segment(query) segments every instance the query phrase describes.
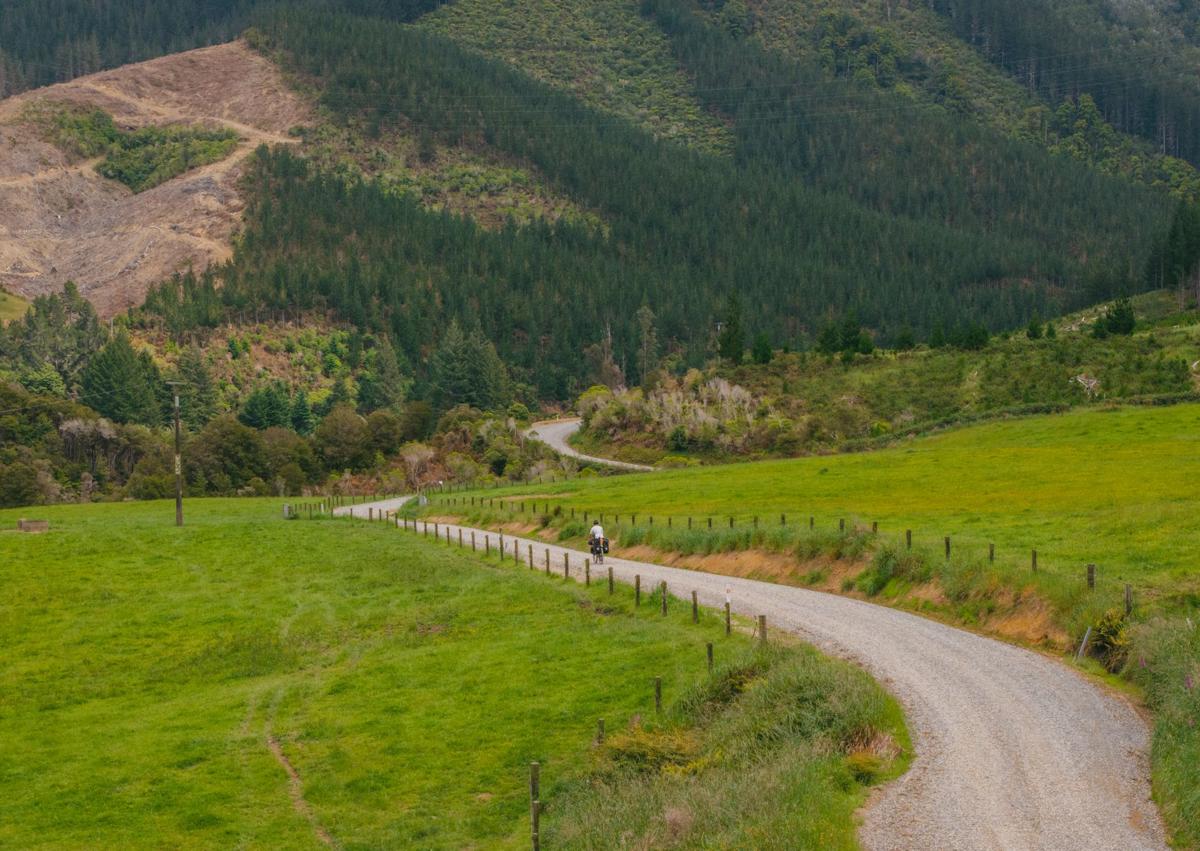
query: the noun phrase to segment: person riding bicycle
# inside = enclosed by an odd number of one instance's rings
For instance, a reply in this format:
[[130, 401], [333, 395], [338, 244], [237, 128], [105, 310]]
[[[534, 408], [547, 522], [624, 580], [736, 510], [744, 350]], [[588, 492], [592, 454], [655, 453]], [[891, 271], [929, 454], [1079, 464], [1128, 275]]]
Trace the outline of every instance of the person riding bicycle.
[[589, 533], [588, 543], [590, 551], [597, 562], [602, 562], [605, 549], [605, 542], [604, 531], [598, 520], [593, 523]]

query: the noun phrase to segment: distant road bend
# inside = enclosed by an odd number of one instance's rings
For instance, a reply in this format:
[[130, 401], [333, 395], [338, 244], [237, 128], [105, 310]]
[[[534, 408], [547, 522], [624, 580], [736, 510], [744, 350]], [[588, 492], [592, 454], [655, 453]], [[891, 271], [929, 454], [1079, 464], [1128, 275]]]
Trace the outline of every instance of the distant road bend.
[[[1147, 725], [1129, 703], [1054, 659], [902, 611], [822, 592], [614, 558], [606, 559], [618, 579], [629, 584], [640, 573], [645, 588], [666, 580], [671, 593], [687, 599], [695, 588], [703, 605], [720, 608], [729, 592], [734, 612], [744, 616], [767, 615], [769, 626], [794, 632], [827, 652], [860, 664], [902, 702], [917, 754], [908, 773], [879, 791], [864, 813], [858, 838], [870, 851], [981, 851], [1040, 849], [1048, 851], [1166, 849], [1163, 827], [1150, 795]], [[507, 549], [517, 540], [522, 554], [531, 543], [540, 560], [549, 549], [552, 564], [561, 565], [564, 552], [580, 563], [584, 554], [539, 540], [504, 536]], [[406, 498], [338, 509], [365, 518], [369, 508], [396, 510]], [[460, 529], [498, 547], [498, 533], [443, 524], [455, 537]]]
[[542, 441], [561, 454], [583, 461], [631, 471], [648, 472], [656, 469], [650, 466], [591, 456], [579, 452], [569, 445], [568, 441], [571, 436], [579, 431], [581, 423], [579, 417], [535, 423], [525, 431], [526, 436]]

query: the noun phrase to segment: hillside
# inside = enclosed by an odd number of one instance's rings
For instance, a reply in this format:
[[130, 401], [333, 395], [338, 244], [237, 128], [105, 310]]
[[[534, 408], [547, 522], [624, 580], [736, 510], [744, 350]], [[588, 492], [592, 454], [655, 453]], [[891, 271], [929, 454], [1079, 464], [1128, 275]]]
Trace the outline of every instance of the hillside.
[[[0, 285], [25, 298], [59, 291], [65, 281], [74, 280], [105, 318], [140, 304], [148, 287], [189, 266], [199, 268], [227, 259], [245, 202], [237, 187], [245, 158], [260, 144], [291, 144], [287, 131], [309, 115], [301, 100], [287, 88], [275, 67], [236, 41], [96, 74], [0, 102], [0, 143], [7, 153], [0, 157]], [[228, 128], [238, 134], [237, 150], [215, 163], [194, 169], [139, 194], [96, 172], [97, 158], [83, 158], [51, 142], [31, 111], [47, 104], [104, 110], [120, 128], [198, 124]]]
[[[720, 361], [678, 377], [663, 369], [653, 373], [645, 386], [625, 391], [594, 387], [581, 397], [576, 407], [584, 418], [584, 429], [574, 440], [580, 448], [602, 456], [638, 462], [676, 465], [822, 453], [880, 445], [915, 434], [987, 419], [1116, 403], [1126, 399], [1167, 402], [1200, 394], [1200, 317], [1187, 296], [1183, 311], [1176, 293], [1152, 292], [1134, 300], [1130, 306], [1137, 323], [1129, 334], [1095, 335], [1095, 324], [1113, 308], [1112, 304], [1042, 324], [1009, 335], [865, 353], [842, 348], [845, 328], [829, 325], [816, 346], [801, 352], [758, 350], [765, 363]], [[857, 340], [863, 332], [849, 325]]]

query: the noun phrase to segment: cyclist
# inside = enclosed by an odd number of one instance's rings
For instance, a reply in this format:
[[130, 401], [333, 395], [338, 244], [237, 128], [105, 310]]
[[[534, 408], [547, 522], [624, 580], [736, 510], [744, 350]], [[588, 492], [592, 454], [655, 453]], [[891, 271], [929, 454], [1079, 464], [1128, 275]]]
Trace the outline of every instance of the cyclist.
[[590, 550], [596, 563], [603, 563], [605, 545], [604, 530], [597, 519], [590, 528], [588, 541]]

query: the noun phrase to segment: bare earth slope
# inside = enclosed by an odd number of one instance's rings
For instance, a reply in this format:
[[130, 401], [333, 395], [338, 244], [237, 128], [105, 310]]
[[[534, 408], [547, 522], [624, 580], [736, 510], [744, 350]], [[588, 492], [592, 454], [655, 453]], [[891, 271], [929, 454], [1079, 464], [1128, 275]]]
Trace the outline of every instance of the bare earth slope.
[[[289, 143], [288, 129], [309, 119], [306, 104], [286, 87], [275, 66], [239, 41], [126, 66], [27, 93], [0, 102], [0, 286], [26, 298], [55, 291], [72, 279], [105, 317], [140, 303], [148, 287], [189, 264], [198, 270], [227, 258], [243, 205], [235, 186], [245, 157], [260, 143]], [[117, 125], [126, 129], [174, 123], [221, 125], [232, 128], [242, 138], [238, 149], [224, 160], [191, 171], [137, 195], [119, 183], [99, 177], [92, 162], [71, 162], [61, 150], [40, 139], [36, 129], [20, 121], [25, 105], [38, 98], [99, 107], [112, 114]]]
[[[667, 567], [611, 557], [593, 575], [612, 567], [616, 578], [629, 583], [639, 574], [644, 588], [666, 581], [671, 593], [687, 600], [694, 588], [701, 603], [719, 609], [728, 594], [734, 611], [744, 616], [767, 614], [769, 625], [797, 633], [827, 651], [862, 664], [903, 703], [917, 754], [908, 774], [881, 791], [865, 812], [859, 838], [870, 851], [1040, 849], [1048, 851], [1166, 849], [1162, 826], [1150, 795], [1148, 756], [1149, 736], [1145, 723], [1125, 700], [1098, 687], [1056, 660], [905, 612], [810, 590]], [[539, 570], [546, 550], [553, 565], [562, 565], [565, 548], [538, 540], [505, 536], [504, 550], [525, 556], [532, 545]], [[366, 518], [369, 509], [395, 510], [407, 500], [399, 499], [335, 510]], [[494, 548], [501, 544], [497, 533], [463, 527], [468, 542], [473, 533], [482, 547], [485, 534]], [[439, 525], [441, 535], [455, 541], [460, 526]], [[576, 580], [584, 553], [572, 552]]]

